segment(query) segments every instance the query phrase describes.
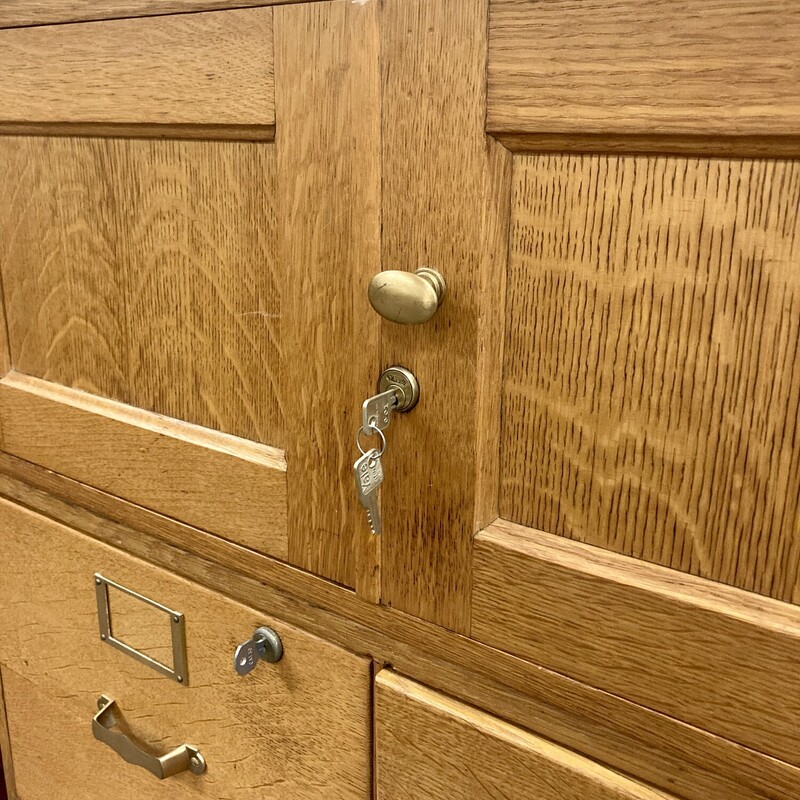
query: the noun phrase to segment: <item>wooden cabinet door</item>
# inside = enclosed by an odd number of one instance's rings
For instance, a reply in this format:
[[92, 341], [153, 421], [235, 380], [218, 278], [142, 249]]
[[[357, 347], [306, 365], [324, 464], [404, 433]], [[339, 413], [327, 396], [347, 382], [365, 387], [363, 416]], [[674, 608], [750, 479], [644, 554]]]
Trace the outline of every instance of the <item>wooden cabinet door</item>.
[[[377, 318], [369, 313], [366, 285], [379, 266], [380, 116], [377, 5], [341, 1], [0, 29], [0, 71], [11, 76], [0, 88], [0, 172], [0, 259], [8, 341], [0, 393], [4, 452], [252, 549], [293, 563], [377, 598], [377, 545], [357, 504], [351, 474], [361, 402], [376, 385], [380, 364]], [[52, 3], [50, 20], [60, 20], [59, 4]], [[21, 21], [11, 8], [5, 25]]]
[[[555, 0], [338, 0], [212, 11], [198, 0], [195, 13], [1, 30], [0, 66], [17, 79], [2, 84], [0, 259], [9, 348], [0, 397], [3, 448], [12, 455], [339, 582], [367, 596], [798, 767], [800, 483], [800, 105], [797, 92], [800, 13], [788, 0], [655, 2]], [[392, 425], [384, 461], [383, 537], [371, 537], [353, 491], [351, 471], [361, 403], [391, 363], [410, 367], [422, 386], [419, 407]], [[446, 302], [428, 324], [407, 327], [380, 320], [367, 306], [366, 285], [377, 269], [415, 269], [435, 266], [448, 282]]]
[[669, 2], [537, 3], [526, 0], [446, 2], [385, 3], [383, 15], [383, 265], [436, 265], [448, 280], [448, 297], [433, 323], [414, 329], [384, 323], [381, 344], [386, 360], [404, 359], [417, 370], [425, 402], [393, 436], [385, 493], [384, 598], [393, 605], [468, 633], [473, 535], [498, 517], [785, 601], [798, 600], [798, 536], [800, 471], [798, 221], [798, 41], [800, 18], [794, 4], [783, 1], [693, 3], [677, 12]]
[[389, 0], [383, 4], [383, 264], [394, 267], [437, 266], [448, 281], [448, 297], [432, 323], [412, 329], [382, 324], [383, 359], [401, 360], [416, 371], [424, 395], [419, 407], [393, 431], [383, 498], [386, 529], [382, 552], [384, 602], [793, 765], [798, 761], [800, 598], [800, 152], [798, 99], [800, 12], [786, 0], [668, 3], [505, 0], [420, 2]]

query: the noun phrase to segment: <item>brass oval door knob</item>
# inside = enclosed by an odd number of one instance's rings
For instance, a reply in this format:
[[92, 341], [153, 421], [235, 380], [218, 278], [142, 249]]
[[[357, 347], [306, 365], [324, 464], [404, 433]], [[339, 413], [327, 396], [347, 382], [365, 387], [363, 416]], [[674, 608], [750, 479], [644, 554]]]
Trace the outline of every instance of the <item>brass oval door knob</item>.
[[441, 274], [433, 268], [426, 267], [418, 269], [415, 273], [396, 270], [383, 271], [374, 276], [369, 285], [368, 294], [370, 303], [374, 310], [384, 318], [393, 322], [406, 325], [415, 325], [425, 323], [432, 318], [443, 301], [446, 293], [446, 284]]

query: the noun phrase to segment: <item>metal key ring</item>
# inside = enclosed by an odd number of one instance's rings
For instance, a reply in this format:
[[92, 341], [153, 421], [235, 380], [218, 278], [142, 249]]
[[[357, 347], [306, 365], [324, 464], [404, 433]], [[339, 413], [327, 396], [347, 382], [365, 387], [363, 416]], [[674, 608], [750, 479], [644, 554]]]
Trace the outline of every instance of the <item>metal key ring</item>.
[[362, 434], [369, 436], [374, 435], [378, 435], [381, 440], [381, 446], [376, 457], [381, 457], [386, 449], [386, 439], [382, 430], [374, 425], [367, 426], [362, 426], [358, 431], [356, 437], [356, 445], [363, 456], [368, 452], [364, 450], [361, 444], [361, 438]]

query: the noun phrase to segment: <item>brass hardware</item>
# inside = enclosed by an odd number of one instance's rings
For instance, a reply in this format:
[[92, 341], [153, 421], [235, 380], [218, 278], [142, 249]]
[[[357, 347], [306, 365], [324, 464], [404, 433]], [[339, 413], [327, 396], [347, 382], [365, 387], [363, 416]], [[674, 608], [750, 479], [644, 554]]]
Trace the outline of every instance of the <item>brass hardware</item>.
[[206, 770], [205, 760], [197, 748], [191, 745], [183, 745], [161, 756], [152, 755], [146, 752], [129, 737], [121, 732], [116, 732], [111, 730], [117, 723], [115, 715], [116, 701], [105, 695], [101, 695], [97, 704], [99, 709], [92, 721], [93, 736], [110, 747], [127, 762], [144, 768], [161, 780], [188, 770], [198, 776]]
[[[383, 531], [378, 492], [384, 478], [381, 460], [387, 444], [384, 432], [389, 426], [394, 412], [408, 412], [418, 404], [420, 391], [418, 381], [411, 371], [401, 366], [392, 366], [382, 372], [379, 381], [379, 393], [365, 400], [362, 406], [362, 424], [356, 435], [356, 443], [361, 455], [353, 465], [358, 501], [366, 511], [371, 531], [377, 535]], [[380, 441], [380, 448], [363, 449], [362, 437], [377, 435]]]
[[369, 284], [368, 297], [371, 305], [376, 312], [389, 321], [406, 325], [417, 325], [427, 322], [432, 318], [443, 301], [446, 293], [446, 284], [441, 274], [433, 268], [424, 267], [413, 273], [396, 270], [383, 271], [374, 276]]
[[407, 368], [400, 366], [392, 366], [383, 371], [379, 379], [379, 392], [383, 393], [392, 390], [398, 391], [396, 404], [392, 406], [392, 410], [404, 413], [410, 411], [417, 405], [420, 395], [419, 383], [413, 373]]
[[[188, 682], [188, 662], [186, 650], [185, 627], [184, 615], [131, 590], [96, 573], [94, 577], [95, 583], [100, 636], [101, 640], [149, 667], [185, 686]], [[112, 618], [107, 587], [111, 587], [163, 612], [168, 616], [171, 632], [173, 663], [170, 667], [152, 658], [114, 637], [112, 627]]]

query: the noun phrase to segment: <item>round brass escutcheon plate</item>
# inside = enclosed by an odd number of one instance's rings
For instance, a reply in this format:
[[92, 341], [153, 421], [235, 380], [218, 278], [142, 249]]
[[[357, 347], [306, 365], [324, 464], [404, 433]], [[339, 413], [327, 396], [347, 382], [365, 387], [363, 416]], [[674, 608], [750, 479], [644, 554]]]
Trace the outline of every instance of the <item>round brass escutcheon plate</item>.
[[401, 412], [408, 412], [416, 406], [419, 400], [420, 392], [419, 385], [416, 378], [410, 370], [401, 366], [391, 366], [381, 374], [379, 382], [379, 392], [385, 392], [392, 388], [398, 388], [403, 396], [394, 410]]

